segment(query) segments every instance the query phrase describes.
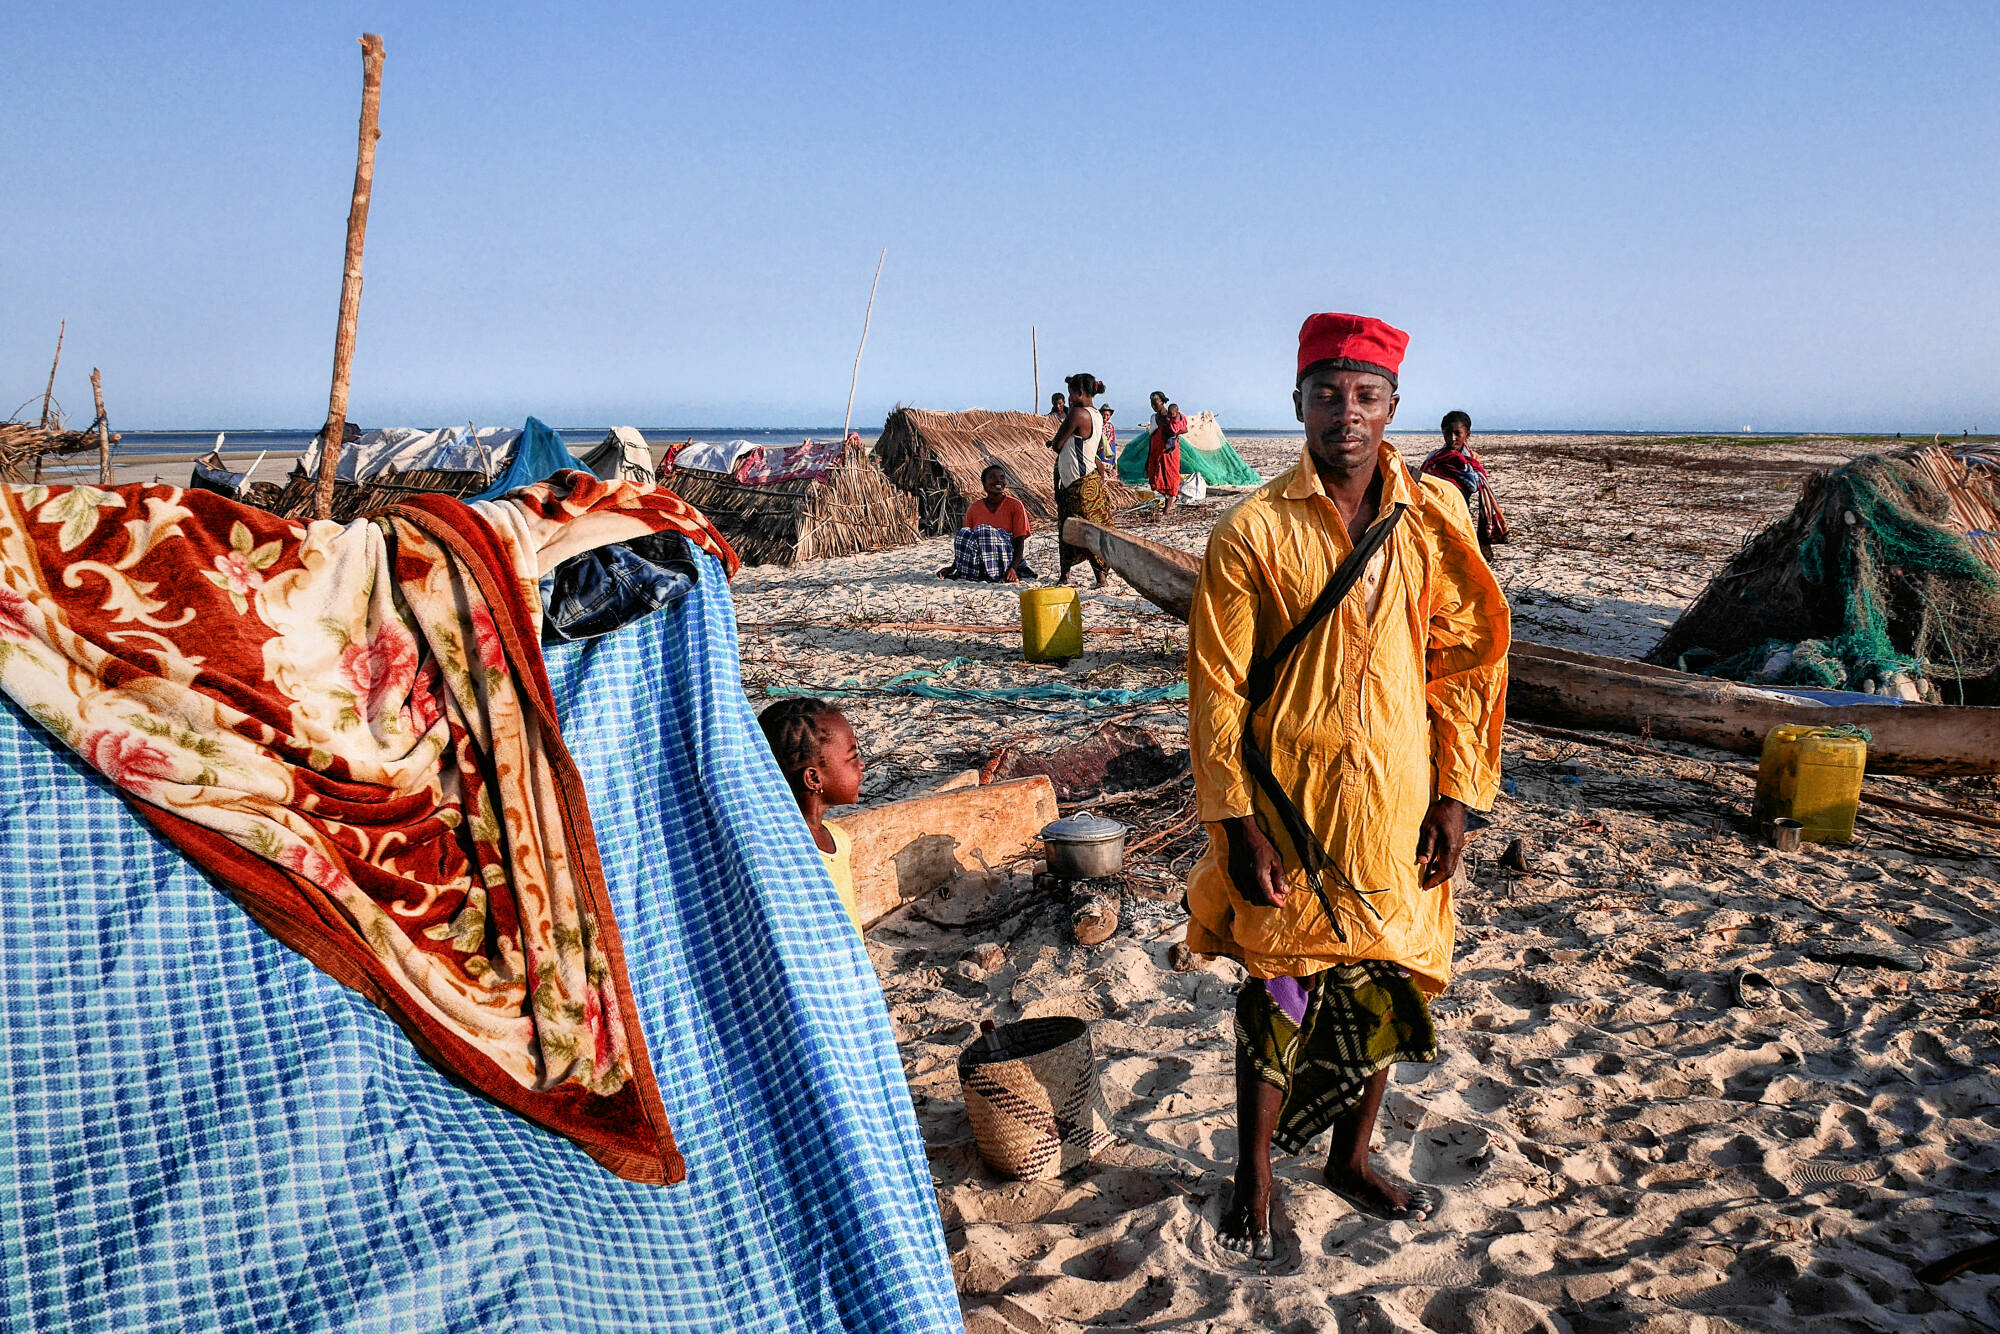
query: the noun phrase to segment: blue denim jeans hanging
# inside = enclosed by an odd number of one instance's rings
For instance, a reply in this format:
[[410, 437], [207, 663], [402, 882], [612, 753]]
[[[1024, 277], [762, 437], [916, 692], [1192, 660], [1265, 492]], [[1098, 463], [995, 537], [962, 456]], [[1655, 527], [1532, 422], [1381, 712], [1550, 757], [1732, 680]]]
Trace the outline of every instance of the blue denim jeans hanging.
[[673, 533], [660, 533], [622, 543], [594, 549], [564, 561], [539, 583], [544, 609], [544, 637], [549, 640], [572, 641], [603, 636], [652, 612], [679, 602], [693, 587], [699, 575], [685, 538]]

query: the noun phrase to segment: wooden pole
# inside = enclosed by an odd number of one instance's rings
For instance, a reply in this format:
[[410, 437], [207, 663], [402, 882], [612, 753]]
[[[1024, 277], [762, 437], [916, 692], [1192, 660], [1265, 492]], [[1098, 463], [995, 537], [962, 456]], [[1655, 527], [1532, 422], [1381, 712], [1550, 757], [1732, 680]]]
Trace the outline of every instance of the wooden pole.
[[111, 442], [101, 385], [101, 376], [99, 370], [93, 366], [91, 377], [95, 405], [99, 450], [99, 484], [109, 488], [113, 483], [113, 469], [111, 453]]
[[1038, 348], [1035, 326], [1031, 325], [1031, 358], [1033, 366], [1034, 395], [1031, 404], [1030, 412], [1039, 414], [1042, 410], [1039, 388], [1039, 375]]
[[329, 518], [346, 422], [352, 357], [355, 348], [362, 281], [362, 260], [376, 150], [384, 46], [379, 35], [365, 33], [361, 39], [364, 57], [364, 78], [356, 168], [347, 229], [344, 267], [328, 415], [320, 437], [321, 446], [313, 512], [316, 518]]
[[850, 429], [852, 408], [858, 381], [858, 372], [872, 315], [872, 306], [886, 254], [886, 246], [879, 257], [864, 318], [864, 326], [854, 365], [841, 440], [845, 441]]
[[50, 422], [52, 394], [66, 329], [66, 318], [59, 327], [59, 335], [44, 397], [40, 421], [41, 431], [48, 432]]

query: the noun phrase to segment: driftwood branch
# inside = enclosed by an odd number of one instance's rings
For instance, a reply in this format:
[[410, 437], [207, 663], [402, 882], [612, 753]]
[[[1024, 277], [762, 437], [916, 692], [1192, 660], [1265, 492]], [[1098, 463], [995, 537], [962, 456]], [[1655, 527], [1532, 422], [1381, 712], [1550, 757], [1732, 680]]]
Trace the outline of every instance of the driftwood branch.
[[98, 368], [93, 367], [91, 374], [99, 449], [99, 484], [109, 488], [113, 483], [113, 469], [111, 453], [111, 442], [101, 384], [101, 376]]
[[842, 435], [843, 442], [850, 432], [852, 408], [858, 381], [858, 373], [872, 315], [872, 306], [886, 254], [886, 246], [878, 259], [878, 266], [871, 284], [871, 290], [864, 318], [864, 325], [854, 365]]
[[66, 319], [61, 322], [57, 344], [45, 390], [40, 419], [40, 428], [46, 432], [50, 425], [53, 386], [55, 381], [66, 330]]
[[361, 39], [364, 57], [364, 80], [355, 177], [348, 220], [343, 276], [328, 415], [321, 434], [318, 475], [313, 511], [317, 519], [331, 516], [339, 454], [345, 434], [352, 358], [356, 341], [362, 281], [362, 261], [376, 150], [384, 47], [379, 35], [365, 33]]

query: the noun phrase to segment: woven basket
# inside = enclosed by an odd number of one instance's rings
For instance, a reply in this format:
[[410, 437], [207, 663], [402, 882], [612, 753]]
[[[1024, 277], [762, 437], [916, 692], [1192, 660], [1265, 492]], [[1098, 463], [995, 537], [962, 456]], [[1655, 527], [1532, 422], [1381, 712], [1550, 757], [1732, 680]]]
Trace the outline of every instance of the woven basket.
[[1050, 1017], [993, 1028], [970, 1044], [959, 1057], [958, 1070], [967, 1111], [982, 1158], [994, 1171], [1026, 1181], [1057, 1176], [1088, 1161], [1094, 1153], [1112, 1143], [1087, 1025], [1073, 1017]]

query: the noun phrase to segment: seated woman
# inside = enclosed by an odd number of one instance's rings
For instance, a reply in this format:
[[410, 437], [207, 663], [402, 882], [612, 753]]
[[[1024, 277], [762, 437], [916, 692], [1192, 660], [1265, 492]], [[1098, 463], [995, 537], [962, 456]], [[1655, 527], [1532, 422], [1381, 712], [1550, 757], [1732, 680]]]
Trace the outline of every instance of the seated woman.
[[983, 497], [969, 505], [962, 525], [955, 537], [953, 563], [939, 571], [939, 577], [968, 579], [987, 582], [1017, 582], [1023, 577], [1035, 577], [1025, 564], [1025, 550], [1030, 528], [1028, 516], [1020, 500], [1005, 493], [1006, 470], [996, 463], [987, 467], [982, 474]]

